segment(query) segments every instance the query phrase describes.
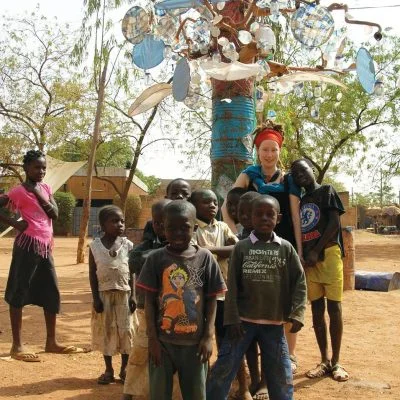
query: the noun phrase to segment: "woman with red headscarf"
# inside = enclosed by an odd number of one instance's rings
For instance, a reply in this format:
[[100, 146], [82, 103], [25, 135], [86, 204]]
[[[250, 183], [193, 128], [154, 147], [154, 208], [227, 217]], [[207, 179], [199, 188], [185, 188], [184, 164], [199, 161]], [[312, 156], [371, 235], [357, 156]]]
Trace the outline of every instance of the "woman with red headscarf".
[[[256, 130], [254, 140], [254, 145], [256, 149], [259, 164], [248, 167], [240, 173], [233, 187], [240, 187], [255, 191], [261, 194], [267, 194], [276, 198], [279, 202], [282, 219], [275, 229], [275, 233], [279, 236], [289, 241], [296, 249], [301, 260], [302, 260], [301, 230], [300, 219], [300, 189], [294, 182], [291, 174], [285, 174], [278, 168], [279, 158], [284, 138], [283, 131], [281, 125], [274, 124], [269, 121], [261, 127]], [[297, 361], [295, 353], [296, 341], [296, 333], [290, 333], [290, 324], [286, 324], [285, 329], [290, 355], [292, 362], [292, 370], [294, 374], [297, 369]], [[225, 201], [221, 209], [224, 220], [229, 226], [233, 232], [237, 231], [234, 221], [228, 215]], [[255, 398], [264, 398], [260, 395], [266, 388], [263, 382], [257, 385], [254, 381], [252, 376], [252, 389], [257, 391]], [[249, 368], [253, 363], [248, 359]], [[258, 374], [255, 370], [253, 374]]]

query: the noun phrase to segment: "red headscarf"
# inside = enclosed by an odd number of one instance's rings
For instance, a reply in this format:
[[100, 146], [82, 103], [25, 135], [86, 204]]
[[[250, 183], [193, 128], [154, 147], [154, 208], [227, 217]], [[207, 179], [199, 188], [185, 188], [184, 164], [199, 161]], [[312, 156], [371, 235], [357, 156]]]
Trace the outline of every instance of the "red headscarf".
[[283, 140], [284, 140], [282, 135], [280, 132], [270, 128], [266, 128], [259, 132], [256, 136], [254, 140], [254, 143], [257, 148], [259, 148], [261, 144], [264, 140], [272, 140], [276, 142], [279, 146], [280, 149], [282, 146]]

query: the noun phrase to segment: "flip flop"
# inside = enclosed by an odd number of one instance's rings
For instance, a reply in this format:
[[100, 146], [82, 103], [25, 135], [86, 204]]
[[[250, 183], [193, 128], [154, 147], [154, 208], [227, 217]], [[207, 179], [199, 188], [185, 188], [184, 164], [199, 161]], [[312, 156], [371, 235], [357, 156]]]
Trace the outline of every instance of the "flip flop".
[[102, 374], [101, 374], [97, 380], [97, 382], [98, 384], [107, 385], [111, 383], [115, 382], [115, 379], [112, 373], [108, 373], [106, 372]]
[[349, 379], [349, 375], [347, 371], [339, 364], [335, 364], [332, 368], [331, 370], [332, 378], [336, 381], [340, 382], [344, 382], [348, 380]]
[[39, 362], [41, 361], [38, 355], [32, 352], [14, 352], [10, 353], [10, 355], [11, 358], [19, 361], [30, 362]]
[[298, 368], [298, 364], [297, 357], [293, 355], [290, 355], [291, 367], [292, 373], [294, 376], [297, 372]]
[[86, 353], [91, 351], [91, 349], [86, 348], [82, 348], [74, 346], [70, 345], [72, 346], [67, 346], [63, 348], [58, 351], [45, 351], [46, 353], [63, 354], [71, 354]]
[[330, 362], [321, 362], [321, 363], [317, 365], [314, 369], [309, 370], [306, 374], [307, 377], [312, 379], [316, 378], [320, 378], [330, 374], [331, 370], [331, 367]]

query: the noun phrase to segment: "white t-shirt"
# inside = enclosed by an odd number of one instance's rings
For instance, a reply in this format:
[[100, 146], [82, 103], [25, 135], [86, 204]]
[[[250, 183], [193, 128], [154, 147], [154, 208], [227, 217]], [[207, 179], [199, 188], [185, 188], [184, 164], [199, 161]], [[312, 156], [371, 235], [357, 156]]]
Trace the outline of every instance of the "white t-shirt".
[[121, 246], [116, 251], [116, 257], [111, 256], [108, 249], [103, 245], [100, 238], [96, 238], [90, 245], [91, 250], [97, 267], [96, 273], [99, 287], [99, 291], [115, 290], [130, 291], [129, 281], [130, 275], [128, 262], [129, 254], [133, 247], [133, 243], [123, 236]]

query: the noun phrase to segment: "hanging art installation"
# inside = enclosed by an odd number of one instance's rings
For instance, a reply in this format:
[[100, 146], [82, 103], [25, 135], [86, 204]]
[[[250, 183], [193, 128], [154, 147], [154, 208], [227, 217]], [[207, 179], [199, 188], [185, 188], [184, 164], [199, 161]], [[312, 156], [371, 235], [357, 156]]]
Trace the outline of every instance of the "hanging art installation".
[[[269, 94], [259, 82], [261, 81], [277, 85], [282, 93], [298, 89], [304, 81], [318, 82], [314, 89], [314, 97], [321, 97], [321, 84], [345, 85], [331, 75], [344, 73], [355, 69], [364, 90], [370, 94], [377, 94], [382, 86], [375, 76], [372, 59], [366, 49], [359, 49], [356, 62], [348, 67], [342, 65], [342, 54], [347, 38], [336, 31], [333, 12], [343, 12], [345, 24], [367, 25], [376, 29], [374, 36], [377, 41], [382, 38], [381, 27], [376, 23], [356, 20], [349, 14], [347, 5], [335, 3], [325, 7], [318, 1], [248, 0], [165, 0], [153, 2], [149, 0], [138, 0], [136, 4], [128, 10], [122, 21], [122, 32], [127, 41], [133, 44], [132, 59], [134, 65], [146, 71], [157, 66], [165, 60], [176, 62], [171, 85], [161, 87], [157, 83], [143, 92], [130, 108], [130, 115], [137, 115], [156, 105], [171, 94], [176, 101], [182, 102], [190, 108], [198, 108], [206, 92], [211, 90], [212, 108], [212, 133], [211, 142], [212, 186], [220, 197], [224, 197], [227, 190], [243, 167], [253, 162], [252, 135], [257, 123], [256, 110], [263, 114], [265, 101]], [[288, 20], [292, 37], [307, 49], [321, 49], [321, 64], [312, 67], [287, 65], [274, 61], [277, 42], [272, 23], [277, 24]], [[316, 103], [313, 116], [318, 118], [318, 103]], [[265, 116], [270, 117], [276, 113], [269, 109]]]

